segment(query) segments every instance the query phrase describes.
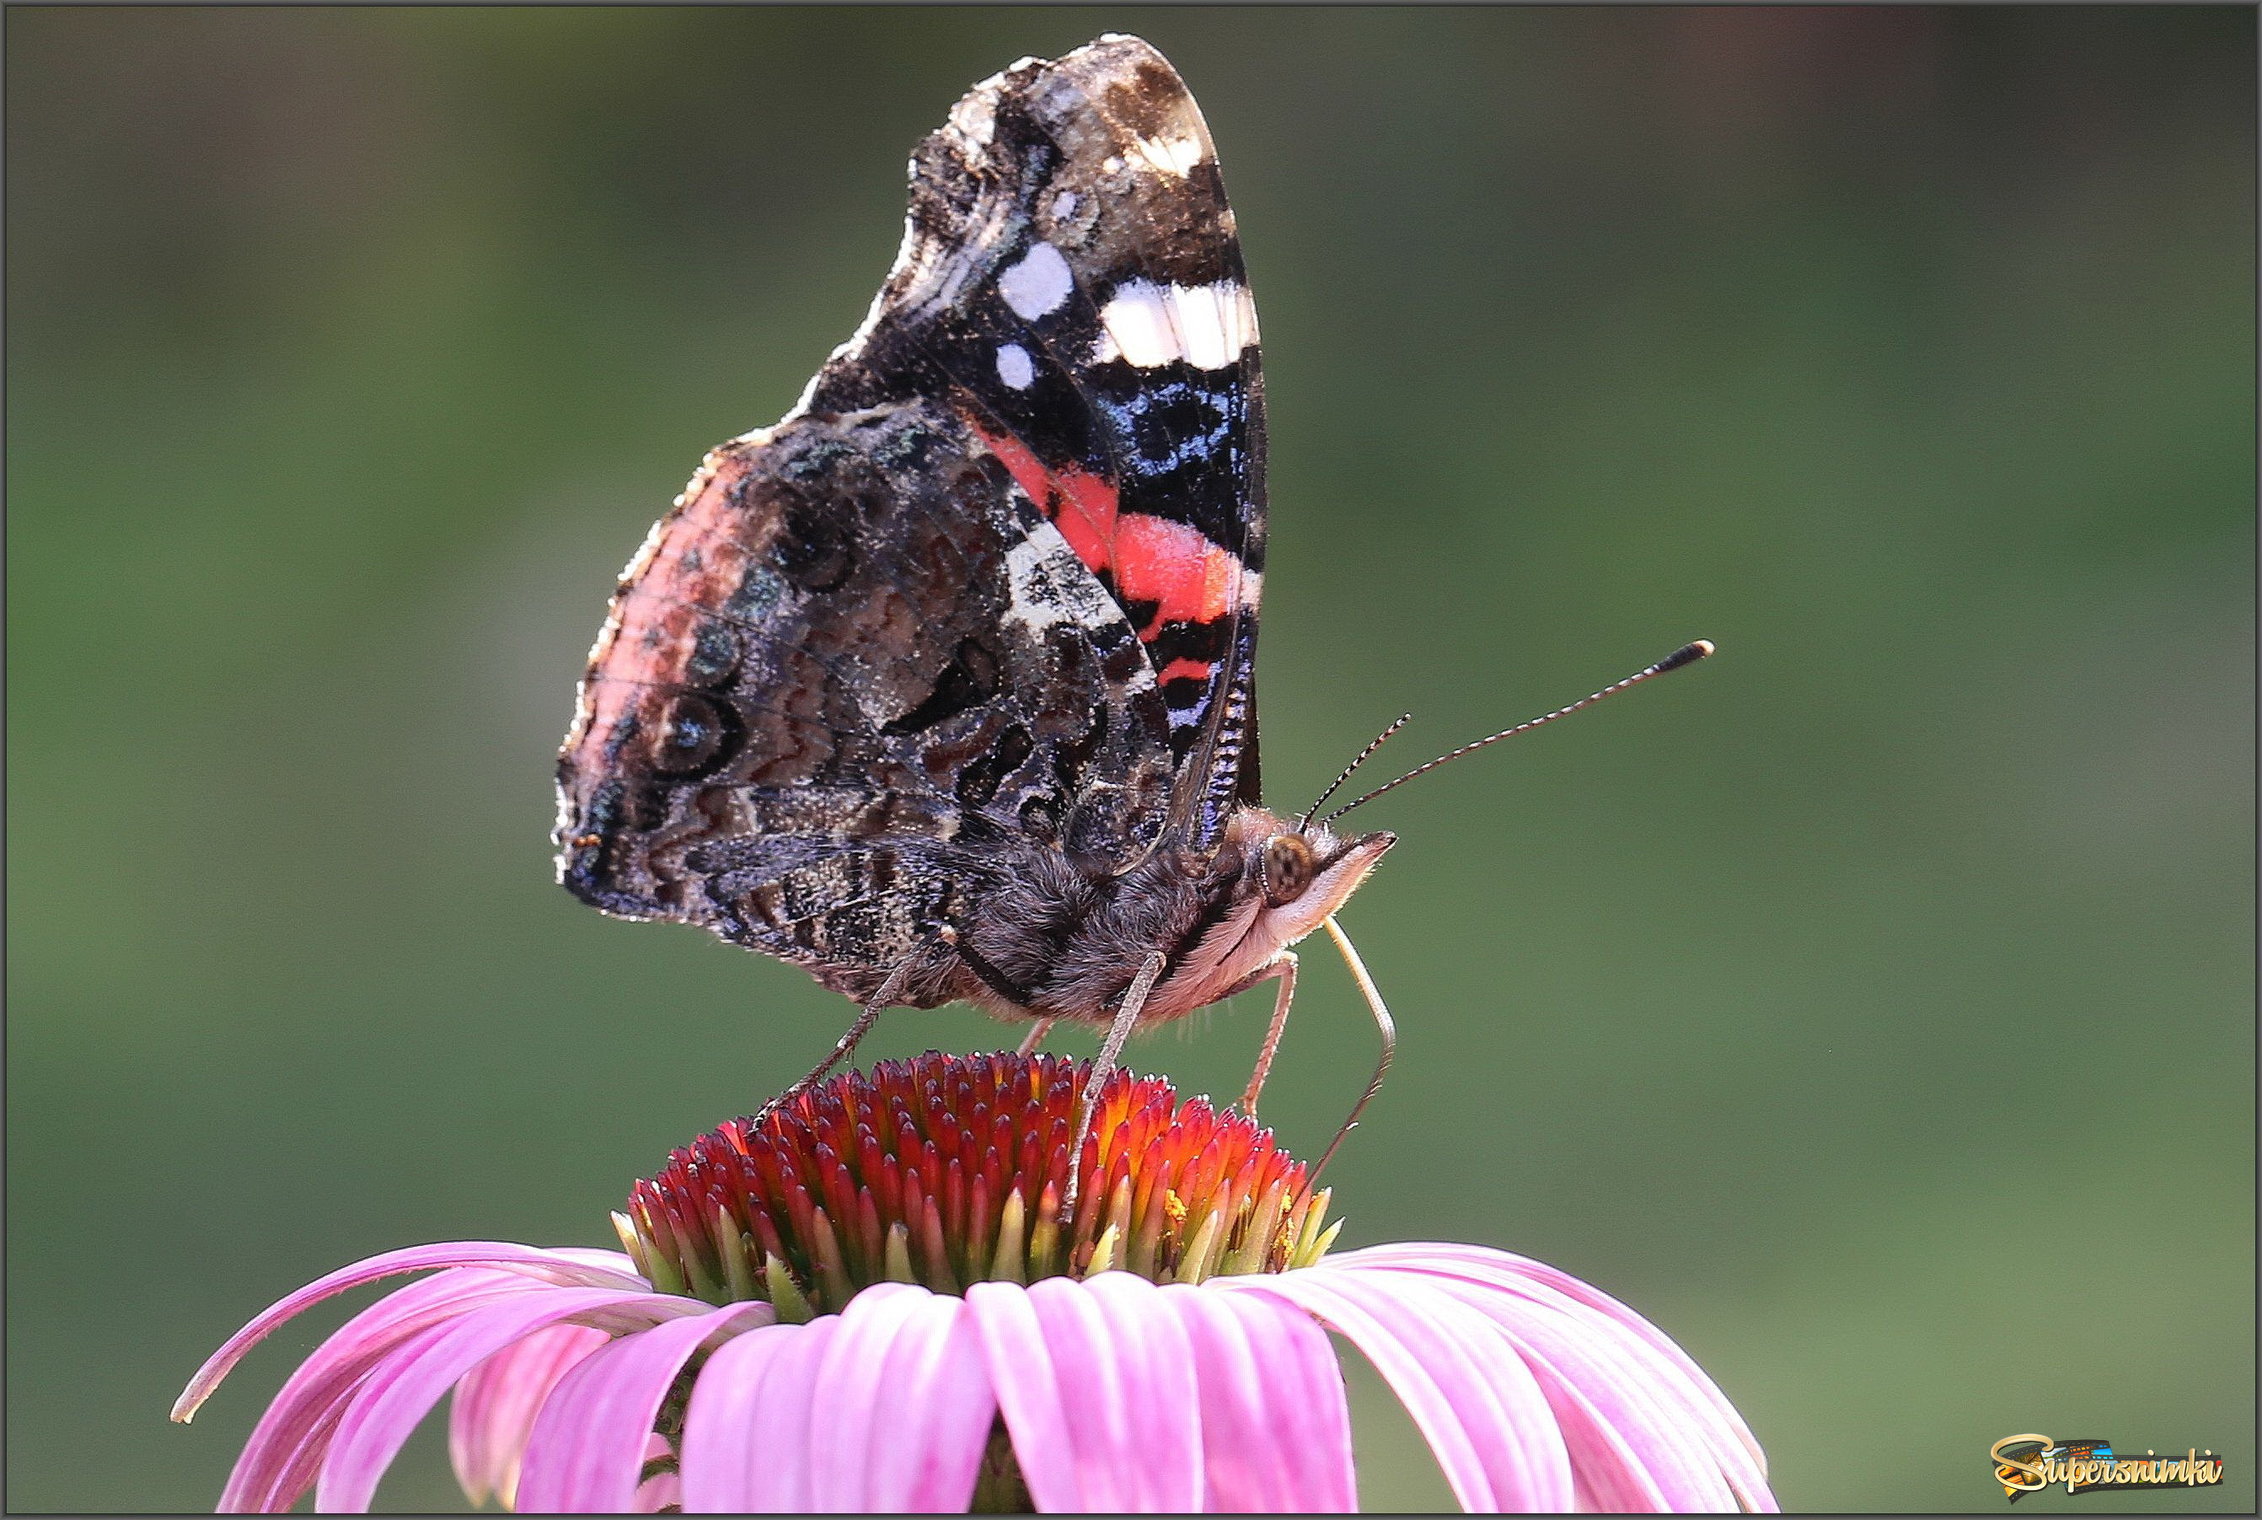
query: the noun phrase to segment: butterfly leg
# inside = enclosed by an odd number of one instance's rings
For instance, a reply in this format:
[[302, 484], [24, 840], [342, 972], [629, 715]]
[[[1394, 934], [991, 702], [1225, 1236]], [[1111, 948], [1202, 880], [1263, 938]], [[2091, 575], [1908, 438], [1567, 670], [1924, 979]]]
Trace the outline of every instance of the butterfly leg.
[[884, 1011], [891, 1006], [921, 959], [921, 952], [916, 951], [893, 969], [831, 1052], [808, 1073], [762, 1107], [756, 1117], [799, 1097], [850, 1056]]
[[1227, 996], [1253, 988], [1264, 981], [1277, 979], [1278, 984], [1274, 1009], [1252, 1075], [1238, 1106], [1243, 1116], [1255, 1122], [1258, 1099], [1278, 1051], [1290, 1009], [1297, 977], [1298, 961], [1294, 952], [1283, 951], [1230, 991]]
[[1081, 1093], [1069, 1156], [1067, 1187], [1060, 1218], [1064, 1221], [1072, 1220], [1079, 1188], [1082, 1151], [1093, 1122], [1096, 1105], [1102, 1089], [1115, 1070], [1120, 1053], [1167, 961], [1160, 951], [1150, 953], [1128, 987]]
[[1044, 1017], [1039, 1019], [1017, 1048], [1017, 1055], [1024, 1057], [1031, 1056], [1039, 1048], [1053, 1026], [1055, 1019], [1050, 1017]]

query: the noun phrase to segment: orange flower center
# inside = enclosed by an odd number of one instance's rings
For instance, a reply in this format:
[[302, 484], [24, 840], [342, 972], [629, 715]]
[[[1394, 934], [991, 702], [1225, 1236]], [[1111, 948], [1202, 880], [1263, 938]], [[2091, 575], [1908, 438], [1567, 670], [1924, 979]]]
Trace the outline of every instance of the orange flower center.
[[770, 1300], [789, 1321], [838, 1310], [859, 1289], [881, 1281], [915, 1282], [949, 1294], [982, 1279], [1022, 1282], [1123, 1268], [1160, 1282], [1193, 1282], [1218, 1274], [1280, 1271], [1318, 1261], [1337, 1233], [1325, 1220], [1329, 1193], [1309, 1190], [1305, 1166], [1275, 1146], [1270, 1132], [1199, 1097], [1180, 1102], [1165, 1080], [1117, 1071], [1104, 1087], [1080, 1161], [1079, 1203], [1072, 1218], [1061, 1218], [1070, 1140], [1089, 1063], [1048, 1056], [930, 1054], [836, 1077], [757, 1116], [732, 1121], [673, 1152], [665, 1169], [637, 1186], [615, 1224], [639, 1270], [658, 1288], [720, 1302]]

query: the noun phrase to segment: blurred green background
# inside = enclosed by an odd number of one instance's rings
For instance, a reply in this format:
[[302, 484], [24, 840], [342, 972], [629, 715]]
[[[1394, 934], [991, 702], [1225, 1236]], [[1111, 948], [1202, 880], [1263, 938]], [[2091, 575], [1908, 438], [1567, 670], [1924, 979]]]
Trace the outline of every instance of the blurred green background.
[[[191, 1430], [164, 1413], [198, 1359], [269, 1299], [352, 1258], [444, 1238], [610, 1244], [605, 1212], [680, 1139], [759, 1103], [823, 1053], [849, 1012], [798, 972], [677, 928], [607, 922], [551, 885], [550, 761], [614, 574], [709, 444], [777, 416], [860, 317], [898, 242], [906, 151], [977, 78], [1115, 28], [1143, 33], [1179, 64], [1219, 141], [1264, 319], [1276, 474], [1263, 674], [1272, 801], [1296, 807], [1387, 719], [1412, 708], [1402, 764], [1570, 699], [1699, 634], [1723, 647], [1705, 667], [1398, 792], [1364, 816], [1405, 840], [1345, 916], [1403, 1025], [1400, 1066], [1334, 1174], [1348, 1240], [1486, 1241], [1561, 1265], [1643, 1309], [1714, 1372], [1766, 1443], [1790, 1508], [1991, 1509], [1986, 1446], [2023, 1430], [2230, 1455], [2223, 1490], [2031, 1503], [2033, 1509], [2253, 1507], [2254, 13], [2232, 8], [1751, 10], [12, 10], [8, 16], [9, 1508], [204, 1509], [267, 1396], [342, 1311], [301, 1321], [251, 1357]], [[1316, 942], [1266, 1116], [1315, 1154], [1367, 1075], [1373, 1033], [1343, 971]], [[1265, 993], [1133, 1052], [1196, 1090], [1238, 1089], [1270, 1005]], [[1370, 1507], [1450, 1502], [1410, 1427], [1363, 1374], [1354, 1385]], [[894, 1016], [868, 1051], [987, 1047], [1014, 1035], [962, 1010]], [[379, 1497], [404, 1509], [461, 1505], [428, 1433]]]

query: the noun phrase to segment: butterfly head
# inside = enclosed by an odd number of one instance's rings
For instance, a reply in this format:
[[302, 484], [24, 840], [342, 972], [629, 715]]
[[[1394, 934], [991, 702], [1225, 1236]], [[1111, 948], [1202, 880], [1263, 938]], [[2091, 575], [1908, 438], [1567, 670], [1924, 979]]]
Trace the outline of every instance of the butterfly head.
[[1244, 880], [1262, 902], [1259, 911], [1265, 937], [1278, 944], [1290, 944], [1314, 930], [1352, 894], [1397, 839], [1387, 831], [1340, 836], [1324, 825], [1298, 824], [1252, 808], [1241, 819], [1248, 827], [1248, 863]]

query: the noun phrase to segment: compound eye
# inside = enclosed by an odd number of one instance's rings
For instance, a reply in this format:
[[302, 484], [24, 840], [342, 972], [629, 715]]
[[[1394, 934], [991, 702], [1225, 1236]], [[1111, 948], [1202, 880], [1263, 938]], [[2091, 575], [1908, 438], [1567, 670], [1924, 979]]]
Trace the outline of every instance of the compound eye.
[[1276, 908], [1300, 897], [1309, 886], [1315, 874], [1316, 860], [1309, 843], [1298, 833], [1275, 835], [1267, 841], [1264, 854], [1265, 893], [1268, 904]]

